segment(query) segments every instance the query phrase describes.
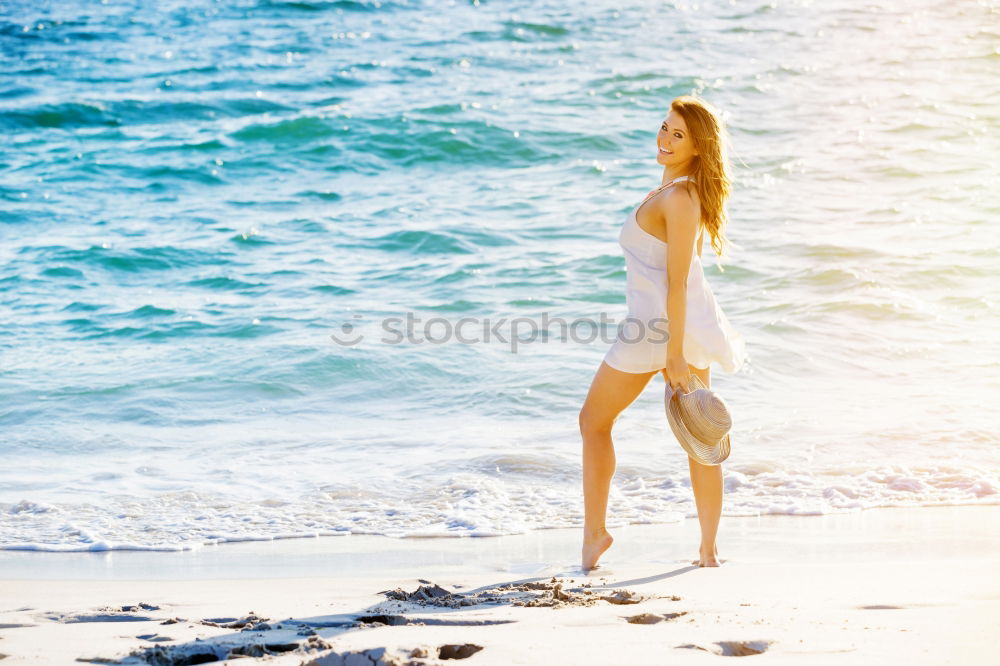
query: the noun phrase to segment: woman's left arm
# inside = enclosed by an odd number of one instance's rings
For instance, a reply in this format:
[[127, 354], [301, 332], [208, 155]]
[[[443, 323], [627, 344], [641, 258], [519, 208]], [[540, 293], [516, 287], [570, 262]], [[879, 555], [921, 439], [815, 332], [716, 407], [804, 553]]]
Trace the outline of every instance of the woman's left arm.
[[695, 250], [695, 242], [700, 219], [699, 204], [683, 189], [677, 188], [666, 197], [663, 213], [666, 219], [668, 240], [667, 251], [667, 277], [668, 283], [667, 304], [668, 330], [669, 334], [666, 363], [667, 377], [672, 389], [683, 388], [686, 392], [688, 388], [689, 369], [683, 355], [683, 343], [686, 320], [686, 305], [688, 278]]

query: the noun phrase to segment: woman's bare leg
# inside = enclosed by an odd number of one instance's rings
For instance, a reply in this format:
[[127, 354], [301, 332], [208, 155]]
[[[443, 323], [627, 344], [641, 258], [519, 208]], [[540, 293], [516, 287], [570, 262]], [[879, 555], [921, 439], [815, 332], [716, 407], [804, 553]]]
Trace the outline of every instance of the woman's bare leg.
[[[721, 465], [703, 465], [688, 456], [690, 476], [701, 530], [701, 542], [699, 550], [699, 559], [691, 562], [703, 567], [716, 567], [720, 565], [717, 552], [716, 539], [722, 512], [723, 498], [723, 473]], [[706, 386], [710, 388], [710, 368], [699, 369], [689, 365], [690, 371], [698, 376]]]
[[583, 442], [582, 453], [584, 502], [585, 506], [584, 535], [582, 550], [582, 567], [585, 572], [595, 568], [599, 558], [610, 546], [613, 540], [605, 528], [606, 513], [610, 483], [615, 471], [616, 462], [611, 434], [612, 427], [619, 414], [638, 397], [656, 371], [636, 374], [619, 371], [602, 362], [593, 380], [584, 404], [579, 414], [579, 426]]

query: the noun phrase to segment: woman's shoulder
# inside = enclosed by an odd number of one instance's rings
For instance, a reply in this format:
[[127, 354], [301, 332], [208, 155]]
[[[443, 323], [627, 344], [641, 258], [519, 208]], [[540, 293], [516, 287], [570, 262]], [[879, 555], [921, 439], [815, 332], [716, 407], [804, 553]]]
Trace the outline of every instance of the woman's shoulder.
[[681, 193], [697, 203], [699, 200], [696, 186], [693, 181], [684, 181], [676, 184], [671, 189], [671, 194], [676, 194]]

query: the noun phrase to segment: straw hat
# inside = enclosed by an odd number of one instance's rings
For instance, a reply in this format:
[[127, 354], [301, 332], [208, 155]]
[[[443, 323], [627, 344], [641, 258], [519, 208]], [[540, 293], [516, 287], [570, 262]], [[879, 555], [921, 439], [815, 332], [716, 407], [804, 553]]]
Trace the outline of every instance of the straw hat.
[[722, 398], [706, 387], [696, 374], [691, 373], [689, 386], [694, 388], [684, 395], [681, 390], [673, 391], [668, 382], [665, 393], [665, 406], [668, 422], [683, 449], [696, 461], [705, 465], [718, 465], [730, 455], [730, 431], [732, 427], [732, 418], [728, 408]]

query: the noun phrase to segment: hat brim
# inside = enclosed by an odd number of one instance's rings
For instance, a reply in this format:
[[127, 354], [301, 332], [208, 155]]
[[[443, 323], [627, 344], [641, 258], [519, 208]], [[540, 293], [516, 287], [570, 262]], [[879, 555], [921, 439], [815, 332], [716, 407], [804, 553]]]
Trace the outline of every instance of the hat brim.
[[[674, 393], [668, 382], [665, 391], [665, 406], [668, 422], [672, 431], [683, 449], [697, 462], [704, 465], [715, 466], [727, 459], [731, 450], [731, 441], [729, 433], [713, 444], [706, 444], [692, 435], [683, 422], [679, 415], [679, 407], [677, 402], [673, 400]], [[691, 373], [692, 383], [696, 385], [694, 389], [707, 388], [697, 375]]]

